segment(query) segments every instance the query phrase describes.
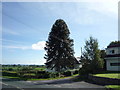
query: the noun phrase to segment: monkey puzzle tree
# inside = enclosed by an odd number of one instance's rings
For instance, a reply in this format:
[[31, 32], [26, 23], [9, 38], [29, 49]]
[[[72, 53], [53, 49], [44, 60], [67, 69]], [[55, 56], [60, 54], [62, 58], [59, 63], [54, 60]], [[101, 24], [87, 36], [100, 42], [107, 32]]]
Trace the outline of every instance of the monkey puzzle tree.
[[70, 39], [69, 35], [70, 33], [66, 23], [61, 19], [58, 19], [53, 25], [50, 33], [49, 34], [48, 41], [46, 41], [46, 45], [45, 50], [47, 53], [44, 58], [46, 59], [46, 63], [45, 63], [47, 67], [48, 68], [52, 70], [54, 69], [55, 71], [59, 72], [72, 68], [74, 68], [74, 64], [78, 62], [77, 61], [74, 56], [73, 44], [73, 40], [71, 39]]

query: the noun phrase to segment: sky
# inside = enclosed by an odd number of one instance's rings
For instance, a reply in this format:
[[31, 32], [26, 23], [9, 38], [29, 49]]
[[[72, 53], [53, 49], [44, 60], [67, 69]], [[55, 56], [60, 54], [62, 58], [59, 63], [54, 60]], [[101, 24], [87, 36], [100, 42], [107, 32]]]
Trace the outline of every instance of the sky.
[[51, 30], [53, 24], [54, 24], [57, 19], [63, 19], [67, 24], [70, 31], [70, 38], [74, 40], [74, 47], [75, 57], [80, 57], [81, 53], [81, 47], [83, 48], [85, 44], [85, 41], [89, 39], [90, 36], [92, 36], [98, 40], [99, 44], [99, 49], [105, 49], [110, 42], [113, 41], [118, 40], [118, 2], [2, 2], [2, 36], [0, 39], [1, 42], [2, 40], [2, 64], [32, 64], [43, 65], [46, 61], [44, 58], [44, 54], [46, 53], [44, 49], [45, 43], [48, 39], [48, 35]]

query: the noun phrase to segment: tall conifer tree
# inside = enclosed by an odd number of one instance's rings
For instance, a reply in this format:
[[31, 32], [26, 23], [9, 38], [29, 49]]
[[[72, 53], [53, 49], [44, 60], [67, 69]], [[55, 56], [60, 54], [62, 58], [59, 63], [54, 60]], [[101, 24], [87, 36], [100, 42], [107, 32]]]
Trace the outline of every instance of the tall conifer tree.
[[67, 25], [62, 19], [58, 19], [53, 25], [50, 33], [49, 34], [48, 41], [46, 41], [46, 45], [45, 50], [47, 53], [44, 58], [46, 59], [46, 63], [45, 63], [47, 67], [48, 68], [52, 70], [54, 67], [55, 71], [60, 72], [65, 70], [69, 68], [74, 68], [74, 65], [77, 61], [74, 56], [73, 43], [73, 39], [70, 39], [69, 35], [70, 33]]

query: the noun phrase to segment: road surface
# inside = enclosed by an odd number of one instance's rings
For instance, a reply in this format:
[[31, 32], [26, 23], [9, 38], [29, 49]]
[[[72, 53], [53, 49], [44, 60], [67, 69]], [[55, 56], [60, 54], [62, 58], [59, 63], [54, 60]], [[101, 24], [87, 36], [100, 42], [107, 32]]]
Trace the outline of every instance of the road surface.
[[68, 89], [72, 88], [72, 90], [73, 90], [74, 87], [75, 90], [79, 90], [81, 88], [88, 88], [88, 89], [92, 88], [92, 90], [99, 90], [97, 89], [105, 90], [105, 87], [103, 86], [90, 83], [83, 81], [75, 82], [71, 79], [69, 78], [57, 80], [50, 80], [36, 81], [25, 81], [12, 79], [4, 78], [0, 78], [2, 79], [2, 83], [1, 81], [0, 84], [1, 84], [3, 89], [1, 90], [6, 90], [7, 87], [7, 89], [10, 88], [14, 88], [16, 90], [29, 90], [30, 88], [32, 89], [43, 88], [41, 89], [45, 88], [43, 89], [47, 88], [51, 88], [51, 90], [54, 88], [63, 88], [62, 90], [65, 88], [70, 88]]

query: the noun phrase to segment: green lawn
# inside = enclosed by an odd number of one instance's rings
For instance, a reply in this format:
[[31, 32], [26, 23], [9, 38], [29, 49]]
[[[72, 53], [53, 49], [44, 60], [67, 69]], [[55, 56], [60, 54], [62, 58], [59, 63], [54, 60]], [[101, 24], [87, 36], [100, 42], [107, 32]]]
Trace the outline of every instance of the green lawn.
[[104, 77], [111, 78], [115, 78], [120, 79], [120, 73], [107, 73], [103, 74], [94, 74], [94, 76]]
[[111, 88], [116, 90], [120, 90], [120, 85], [108, 85], [104, 86], [107, 88]]

